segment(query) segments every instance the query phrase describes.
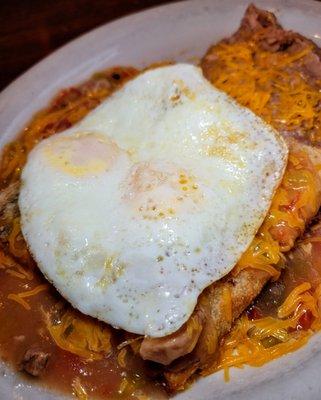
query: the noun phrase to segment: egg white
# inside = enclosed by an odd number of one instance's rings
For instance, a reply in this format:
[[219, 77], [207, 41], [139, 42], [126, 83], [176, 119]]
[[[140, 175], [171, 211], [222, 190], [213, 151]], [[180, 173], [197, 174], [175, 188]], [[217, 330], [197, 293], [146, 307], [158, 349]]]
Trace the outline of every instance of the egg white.
[[203, 289], [229, 272], [249, 245], [262, 222], [286, 166], [287, 152], [285, 144], [275, 131], [252, 113], [209, 84], [203, 77], [199, 68], [184, 63], [146, 71], [131, 81], [104, 102], [76, 126], [39, 143], [30, 154], [22, 175], [22, 183], [19, 201], [23, 234], [40, 269], [72, 305], [84, 313], [131, 332], [157, 337], [173, 333], [189, 318]]

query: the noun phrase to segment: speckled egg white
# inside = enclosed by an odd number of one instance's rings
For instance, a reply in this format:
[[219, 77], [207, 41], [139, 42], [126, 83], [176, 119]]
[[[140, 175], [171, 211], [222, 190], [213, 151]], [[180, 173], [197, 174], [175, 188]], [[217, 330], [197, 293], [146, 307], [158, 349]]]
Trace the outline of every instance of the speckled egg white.
[[104, 102], [76, 126], [39, 143], [30, 154], [22, 175], [22, 184], [19, 199], [22, 230], [31, 252], [43, 273], [72, 305], [84, 313], [130, 332], [157, 337], [169, 334], [178, 329], [190, 316], [203, 289], [229, 272], [249, 245], [265, 216], [276, 188], [283, 174], [287, 158], [287, 147], [274, 130], [253, 114], [213, 87], [204, 79], [199, 68], [184, 63], [146, 71], [131, 81]]

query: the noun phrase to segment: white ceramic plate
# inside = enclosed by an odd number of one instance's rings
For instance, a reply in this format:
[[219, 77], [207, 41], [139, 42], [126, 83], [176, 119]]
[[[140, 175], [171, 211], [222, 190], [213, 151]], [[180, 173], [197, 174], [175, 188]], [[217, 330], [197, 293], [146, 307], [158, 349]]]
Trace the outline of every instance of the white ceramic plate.
[[[26, 124], [35, 112], [43, 108], [59, 89], [79, 83], [88, 78], [95, 72], [110, 66], [123, 65], [144, 66], [152, 62], [171, 59], [178, 61], [189, 61], [194, 57], [202, 56], [209, 45], [231, 34], [238, 26], [249, 0], [192, 0], [159, 7], [121, 19], [103, 26], [77, 39], [54, 53], [23, 75], [0, 94], [0, 148], [14, 137]], [[201, 379], [187, 391], [174, 398], [178, 400], [236, 400], [280, 400], [321, 400], [321, 381], [319, 369], [321, 365], [321, 335], [315, 335], [307, 346], [296, 352], [259, 368], [246, 368], [242, 370], [232, 370], [230, 383], [225, 383], [220, 373]], [[266, 1], [259, 0], [254, 3], [275, 13], [284, 27], [298, 31], [321, 45], [321, 3], [300, 0]], [[11, 372], [4, 364], [0, 367], [0, 400], [44, 400], [63, 399], [62, 395], [22, 382], [20, 377]]]

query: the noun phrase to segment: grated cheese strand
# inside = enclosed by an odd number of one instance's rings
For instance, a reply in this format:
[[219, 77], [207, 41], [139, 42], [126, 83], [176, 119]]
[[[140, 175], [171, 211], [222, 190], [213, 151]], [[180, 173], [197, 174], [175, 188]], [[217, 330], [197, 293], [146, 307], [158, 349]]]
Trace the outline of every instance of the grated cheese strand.
[[24, 279], [27, 277], [24, 274], [10, 269], [6, 269], [6, 271], [5, 272], [10, 275], [20, 279]]
[[27, 310], [31, 310], [31, 306], [23, 299], [25, 298], [37, 295], [39, 293], [49, 288], [49, 284], [42, 284], [29, 291], [17, 293], [17, 294], [12, 293], [7, 296], [8, 299], [15, 301], [22, 306]]
[[18, 295], [12, 293], [7, 296], [7, 298], [16, 302], [26, 309], [27, 311], [31, 310], [31, 308], [29, 304], [23, 299]]
[[66, 351], [70, 352], [90, 361], [97, 360], [101, 360], [105, 355], [110, 353], [111, 349], [111, 332], [108, 326], [98, 323], [94, 320], [80, 314], [70, 309], [62, 317], [58, 324], [48, 320], [47, 323], [47, 328], [52, 338], [58, 347]]

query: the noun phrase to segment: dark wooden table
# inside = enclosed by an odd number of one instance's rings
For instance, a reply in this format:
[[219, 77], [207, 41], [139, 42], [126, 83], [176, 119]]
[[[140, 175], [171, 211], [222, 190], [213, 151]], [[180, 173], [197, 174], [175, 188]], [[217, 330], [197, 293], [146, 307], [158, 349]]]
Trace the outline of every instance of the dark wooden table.
[[169, 2], [171, 0], [0, 0], [0, 90], [31, 66], [57, 48], [83, 33], [95, 27], [122, 16], [150, 7]]

